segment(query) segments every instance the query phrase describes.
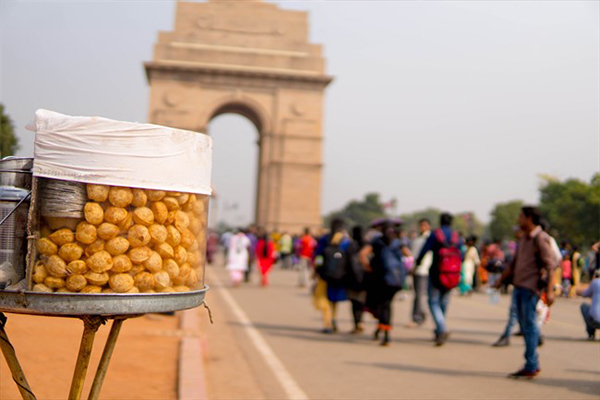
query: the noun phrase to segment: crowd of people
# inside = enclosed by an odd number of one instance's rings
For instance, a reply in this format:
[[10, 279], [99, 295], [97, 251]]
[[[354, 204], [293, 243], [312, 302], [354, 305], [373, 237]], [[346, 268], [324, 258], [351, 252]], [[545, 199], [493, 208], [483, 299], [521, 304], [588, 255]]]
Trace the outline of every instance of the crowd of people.
[[466, 297], [475, 291], [487, 291], [491, 303], [497, 302], [501, 293], [510, 293], [511, 298], [506, 327], [493, 347], [509, 346], [513, 328], [518, 323], [526, 346], [524, 367], [510, 376], [516, 378], [534, 378], [540, 371], [537, 347], [543, 344], [542, 327], [549, 317], [549, 310], [557, 296], [572, 297], [577, 296], [592, 297], [592, 304], [582, 303], [581, 310], [588, 339], [594, 340], [596, 330], [600, 329], [600, 243], [593, 243], [587, 255], [566, 241], [559, 244], [548, 232], [548, 227], [536, 207], [523, 207], [514, 230], [514, 239], [509, 241], [489, 240], [478, 246], [478, 237], [471, 235], [465, 236], [452, 228], [453, 216], [448, 213], [441, 214], [438, 228], [432, 230], [432, 222], [426, 219], [419, 220], [419, 232], [405, 232], [401, 220], [386, 218], [374, 221], [367, 227], [357, 226], [348, 231], [342, 219], [333, 219], [328, 232], [314, 237], [308, 228], [302, 235], [271, 233], [255, 226], [222, 234], [220, 238], [210, 234], [207, 259], [209, 263], [219, 245], [225, 250], [226, 264], [234, 287], [248, 281], [255, 270], [260, 274], [260, 285], [269, 286], [269, 272], [276, 266], [282, 269], [297, 269], [297, 285], [303, 287], [310, 284], [315, 308], [321, 312], [323, 320], [322, 333], [329, 334], [337, 332], [336, 317], [339, 303], [350, 300], [354, 323], [353, 334], [360, 334], [365, 328], [363, 321], [366, 312], [378, 320], [373, 336], [383, 347], [390, 344], [392, 308], [395, 295], [402, 290], [414, 292], [409, 327], [421, 326], [427, 319], [426, 304], [435, 326], [434, 339], [435, 346], [443, 346], [451, 336], [446, 316], [453, 292]]

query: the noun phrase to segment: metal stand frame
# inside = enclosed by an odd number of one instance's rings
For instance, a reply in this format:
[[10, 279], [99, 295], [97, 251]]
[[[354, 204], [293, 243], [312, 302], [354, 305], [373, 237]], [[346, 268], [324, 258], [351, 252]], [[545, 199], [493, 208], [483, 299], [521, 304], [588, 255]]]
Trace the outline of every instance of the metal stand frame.
[[[106, 323], [107, 319], [113, 319], [112, 326], [108, 337], [89, 393], [88, 400], [97, 400], [99, 395], [122, 324], [127, 319], [136, 317], [140, 315], [101, 316], [93, 315], [76, 316], [83, 321], [84, 329], [68, 398], [70, 400], [79, 400], [81, 397], [96, 333], [100, 326]], [[23, 399], [28, 400], [37, 400], [30, 387], [16, 355], [14, 348], [11, 344], [4, 328], [7, 322], [7, 317], [0, 311], [0, 347]]]

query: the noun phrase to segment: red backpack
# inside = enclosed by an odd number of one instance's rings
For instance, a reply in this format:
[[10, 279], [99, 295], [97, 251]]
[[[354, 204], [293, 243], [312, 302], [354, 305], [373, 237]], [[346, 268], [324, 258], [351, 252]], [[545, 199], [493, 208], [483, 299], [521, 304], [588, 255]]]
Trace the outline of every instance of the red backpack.
[[442, 246], [438, 252], [438, 264], [439, 282], [443, 288], [449, 290], [454, 288], [460, 283], [461, 269], [461, 254], [458, 247], [459, 243], [459, 237], [456, 231], [453, 232], [449, 244], [447, 241], [444, 232], [439, 228], [434, 231], [436, 238]]

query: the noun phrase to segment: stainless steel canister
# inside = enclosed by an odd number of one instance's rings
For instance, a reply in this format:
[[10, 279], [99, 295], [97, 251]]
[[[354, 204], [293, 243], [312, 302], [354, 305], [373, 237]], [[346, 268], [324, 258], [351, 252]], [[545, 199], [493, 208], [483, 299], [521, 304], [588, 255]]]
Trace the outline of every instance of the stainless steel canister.
[[10, 186], [27, 190], [31, 190], [32, 175], [31, 172], [33, 165], [33, 158], [6, 157], [0, 160], [0, 186]]

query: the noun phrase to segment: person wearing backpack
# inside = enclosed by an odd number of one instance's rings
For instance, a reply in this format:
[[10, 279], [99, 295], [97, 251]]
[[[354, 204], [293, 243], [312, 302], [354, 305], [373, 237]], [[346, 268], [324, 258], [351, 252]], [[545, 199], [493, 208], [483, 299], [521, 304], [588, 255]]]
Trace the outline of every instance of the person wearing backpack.
[[422, 249], [416, 261], [418, 266], [429, 250], [433, 252], [433, 259], [429, 274], [428, 295], [428, 302], [431, 314], [435, 324], [435, 346], [441, 346], [447, 341], [449, 334], [446, 325], [445, 317], [449, 303], [451, 290], [458, 285], [460, 281], [462, 261], [460, 249], [462, 244], [458, 233], [451, 228], [453, 217], [450, 213], [442, 213], [440, 217], [440, 227], [432, 232]]
[[[344, 284], [345, 277], [351, 257], [349, 250], [350, 250], [351, 240], [344, 231], [344, 221], [338, 218], [332, 219], [330, 233], [325, 235], [319, 239], [315, 252], [315, 263], [317, 278], [317, 283], [315, 289], [315, 306], [323, 311], [324, 325], [323, 333], [330, 333], [337, 332], [336, 315], [337, 303], [348, 299]], [[326, 294], [326, 304], [323, 294]]]
[[374, 340], [378, 340], [379, 334], [383, 332], [382, 346], [388, 346], [390, 341], [392, 306], [393, 297], [403, 287], [407, 272], [403, 259], [403, 251], [409, 251], [398, 238], [394, 226], [391, 222], [386, 222], [381, 225], [382, 235], [374, 238], [370, 244], [364, 247], [359, 254], [359, 259], [364, 268], [370, 272], [370, 283], [367, 292], [367, 307], [378, 320], [378, 326], [374, 334]]

